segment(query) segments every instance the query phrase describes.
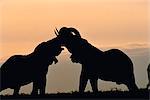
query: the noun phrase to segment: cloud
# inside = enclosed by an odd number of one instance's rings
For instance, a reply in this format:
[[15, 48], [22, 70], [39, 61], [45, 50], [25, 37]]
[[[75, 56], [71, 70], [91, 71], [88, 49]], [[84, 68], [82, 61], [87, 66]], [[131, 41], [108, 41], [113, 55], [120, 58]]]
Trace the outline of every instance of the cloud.
[[129, 43], [125, 45], [125, 48], [131, 49], [130, 48], [132, 49], [133, 47], [134, 49], [137, 48], [150, 48], [150, 44], [146, 43]]

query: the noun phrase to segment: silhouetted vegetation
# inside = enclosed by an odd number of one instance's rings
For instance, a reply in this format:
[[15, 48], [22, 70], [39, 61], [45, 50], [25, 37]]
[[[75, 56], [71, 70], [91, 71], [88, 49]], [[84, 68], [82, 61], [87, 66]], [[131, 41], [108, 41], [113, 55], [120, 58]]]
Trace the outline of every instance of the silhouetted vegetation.
[[39, 98], [38, 99], [42, 98], [46, 99], [50, 98], [48, 99], [53, 98], [62, 98], [60, 99], [65, 98], [121, 98], [126, 99], [130, 98], [135, 99], [147, 99], [149, 100], [149, 97], [150, 91], [146, 89], [139, 89], [141, 90], [135, 92], [131, 91], [133, 92], [129, 91], [117, 91], [119, 90], [113, 91], [107, 91], [103, 92], [99, 91], [98, 93], [89, 92], [81, 93], [77, 92], [67, 93], [61, 93], [53, 94], [37, 95], [29, 95], [25, 94], [17, 95], [13, 96], [15, 95], [3, 95], [2, 94], [1, 99], [35, 99]]

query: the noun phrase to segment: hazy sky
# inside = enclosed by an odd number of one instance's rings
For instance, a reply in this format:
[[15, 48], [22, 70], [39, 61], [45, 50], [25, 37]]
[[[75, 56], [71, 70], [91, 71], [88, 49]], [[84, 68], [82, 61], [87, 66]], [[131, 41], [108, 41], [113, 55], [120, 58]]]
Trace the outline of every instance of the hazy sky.
[[[109, 48], [118, 48], [122, 50], [130, 56], [133, 61], [135, 65], [135, 69], [136, 77], [140, 87], [144, 87], [147, 81], [146, 70], [147, 65], [149, 62], [149, 47], [150, 49], [149, 40], [149, 24], [150, 20], [148, 18], [150, 12], [148, 7], [150, 6], [148, 0], [1, 0], [0, 3], [0, 57], [0, 62], [2, 63], [12, 55], [17, 54], [26, 54], [31, 53], [38, 44], [43, 41], [46, 41], [55, 37], [55, 35], [53, 31], [56, 26], [59, 29], [64, 26], [77, 28], [81, 32], [81, 36], [86, 39], [92, 44], [101, 49], [105, 50]], [[51, 75], [48, 76], [48, 79], [52, 81], [54, 86], [48, 85], [47, 91], [52, 93], [51, 87], [55, 91], [64, 91], [70, 88], [69, 90], [78, 90], [78, 82], [80, 70], [80, 65], [72, 64], [69, 58], [69, 54], [67, 50], [59, 56], [60, 58], [59, 64], [54, 65], [58, 71], [56, 75], [59, 79], [54, 81]], [[62, 82], [70, 81], [70, 83], [63, 83], [58, 87], [59, 83], [53, 83], [60, 81], [59, 75], [63, 79], [67, 81], [61, 81]], [[54, 74], [55, 71], [50, 70], [53, 66], [49, 70], [49, 74], [55, 75]], [[62, 76], [60, 72], [66, 71], [66, 75]], [[65, 79], [68, 74], [71, 77]], [[102, 86], [107, 88], [107, 85]], [[65, 84], [67, 84], [66, 86], [62, 86]], [[73, 82], [76, 81], [76, 83]]]

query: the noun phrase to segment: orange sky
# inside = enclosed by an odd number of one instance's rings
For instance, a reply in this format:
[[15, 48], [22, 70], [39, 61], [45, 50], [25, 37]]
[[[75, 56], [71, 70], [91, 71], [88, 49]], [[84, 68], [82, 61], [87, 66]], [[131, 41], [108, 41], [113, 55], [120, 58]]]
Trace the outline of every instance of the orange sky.
[[45, 41], [54, 37], [55, 37], [53, 30], [56, 27], [60, 28], [63, 26], [71, 26], [77, 28], [81, 33], [81, 35], [95, 45], [100, 47], [103, 46], [116, 45], [120, 45], [130, 43], [147, 43], [148, 39], [148, 1], [146, 0], [88, 0], [52, 0], [1, 0], [1, 7], [2, 15], [1, 22], [2, 20], [0, 33], [1, 35], [1, 40], [0, 44], [1, 48], [1, 56], [6, 57], [16, 53], [30, 53], [39, 42]]
[[132, 48], [136, 45], [140, 45], [147, 46], [149, 40], [148, 36], [150, 31], [148, 27], [149, 26], [148, 19], [150, 23], [150, 21], [148, 16], [149, 12], [148, 6], [150, 6], [147, 0], [1, 0], [0, 3], [0, 58], [0, 62], [4, 61], [9, 57], [15, 54], [26, 54], [31, 53], [38, 44], [43, 41], [46, 41], [55, 37], [53, 30], [57, 27], [59, 29], [64, 26], [77, 28], [81, 33], [81, 36], [86, 39], [92, 44], [99, 48], [104, 47], [122, 46], [127, 49], [128, 47]]

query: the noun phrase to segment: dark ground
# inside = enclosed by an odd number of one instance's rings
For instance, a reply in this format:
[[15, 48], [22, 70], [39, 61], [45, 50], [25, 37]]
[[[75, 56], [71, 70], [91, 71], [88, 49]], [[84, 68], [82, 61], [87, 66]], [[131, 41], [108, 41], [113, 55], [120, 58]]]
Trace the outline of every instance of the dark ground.
[[143, 89], [139, 89], [141, 90], [135, 92], [123, 91], [109, 91], [103, 92], [99, 91], [99, 92], [95, 94], [96, 93], [86, 92], [82, 94], [78, 92], [67, 93], [63, 93], [51, 94], [39, 95], [33, 96], [25, 94], [21, 94], [16, 96], [10, 95], [1, 95], [1, 98], [2, 100], [7, 99], [19, 99], [17, 100], [26, 99], [44, 99], [48, 100], [51, 99], [49, 100], [56, 99], [79, 99], [77, 100], [82, 99], [119, 99], [119, 100], [121, 99], [126, 100], [124, 99], [129, 99], [134, 100], [132, 99], [139, 100], [150, 100], [150, 90]]

